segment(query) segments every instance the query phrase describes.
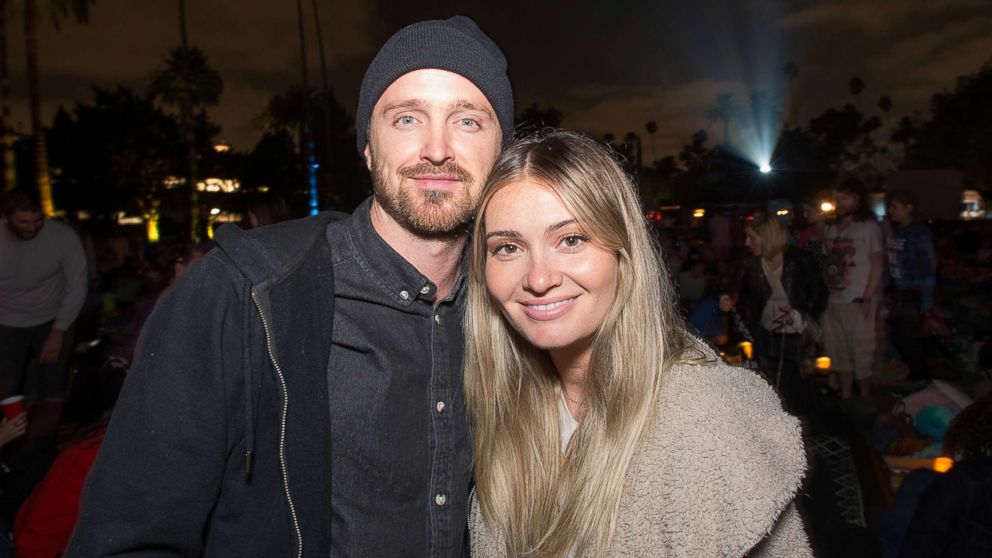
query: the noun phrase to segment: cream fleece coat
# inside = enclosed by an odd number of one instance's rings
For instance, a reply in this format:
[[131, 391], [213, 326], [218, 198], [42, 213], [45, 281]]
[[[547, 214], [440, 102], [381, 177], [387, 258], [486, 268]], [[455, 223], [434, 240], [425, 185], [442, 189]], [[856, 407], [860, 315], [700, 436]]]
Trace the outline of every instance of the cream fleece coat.
[[[783, 412], [780, 400], [764, 380], [747, 370], [716, 363], [673, 366], [666, 377], [654, 424], [645, 434], [642, 448], [635, 454], [625, 481], [611, 555], [629, 557], [733, 557], [748, 556], [798, 558], [813, 556], [804, 527], [793, 503], [807, 467], [799, 420]], [[472, 542], [472, 557], [506, 557], [506, 550], [481, 519], [478, 502], [473, 499], [469, 520]]]

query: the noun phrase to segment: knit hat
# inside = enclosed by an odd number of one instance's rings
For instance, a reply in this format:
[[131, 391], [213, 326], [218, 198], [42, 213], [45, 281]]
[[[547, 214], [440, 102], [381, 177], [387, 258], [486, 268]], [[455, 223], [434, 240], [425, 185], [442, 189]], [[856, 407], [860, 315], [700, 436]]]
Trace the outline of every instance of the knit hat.
[[512, 139], [514, 118], [512, 89], [506, 73], [507, 63], [502, 51], [488, 36], [483, 33], [472, 19], [464, 16], [455, 16], [446, 20], [432, 20], [415, 23], [400, 30], [385, 43], [368, 68], [362, 81], [356, 118], [357, 147], [362, 155], [368, 142], [368, 130], [373, 108], [386, 89], [397, 79], [407, 73], [421, 69], [438, 69], [450, 71], [466, 78], [482, 91], [494, 109], [501, 129], [504, 145]]

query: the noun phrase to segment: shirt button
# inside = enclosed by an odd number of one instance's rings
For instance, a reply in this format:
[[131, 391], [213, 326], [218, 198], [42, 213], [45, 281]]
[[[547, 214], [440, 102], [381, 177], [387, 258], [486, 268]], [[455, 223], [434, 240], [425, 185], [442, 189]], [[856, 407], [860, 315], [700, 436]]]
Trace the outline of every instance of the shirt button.
[[435, 314], [434, 319], [435, 323], [439, 325], [440, 325], [441, 320], [439, 315], [437, 314]]
[[400, 291], [399, 295], [401, 299], [405, 300], [409, 299], [409, 295], [408, 291], [404, 290], [403, 290], [401, 291]]
[[430, 291], [430, 287], [429, 285], [425, 285], [420, 289], [420, 293], [424, 295], [428, 294]]
[[446, 503], [446, 498], [445, 494], [441, 493], [440, 493], [435, 496], [435, 502], [438, 506], [442, 506]]
[[437, 412], [440, 413], [444, 410], [446, 406], [444, 402], [442, 401], [438, 401], [436, 405]]

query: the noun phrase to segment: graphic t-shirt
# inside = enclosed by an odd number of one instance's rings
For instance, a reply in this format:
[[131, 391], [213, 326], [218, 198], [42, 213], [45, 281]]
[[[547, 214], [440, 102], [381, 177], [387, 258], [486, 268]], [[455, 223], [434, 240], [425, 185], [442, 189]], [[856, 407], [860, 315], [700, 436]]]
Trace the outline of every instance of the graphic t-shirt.
[[826, 230], [824, 244], [826, 259], [824, 266], [824, 279], [830, 291], [829, 303], [849, 303], [863, 296], [869, 278], [872, 253], [883, 251], [881, 230], [876, 222], [869, 220], [850, 223], [842, 232], [837, 225], [830, 225]]

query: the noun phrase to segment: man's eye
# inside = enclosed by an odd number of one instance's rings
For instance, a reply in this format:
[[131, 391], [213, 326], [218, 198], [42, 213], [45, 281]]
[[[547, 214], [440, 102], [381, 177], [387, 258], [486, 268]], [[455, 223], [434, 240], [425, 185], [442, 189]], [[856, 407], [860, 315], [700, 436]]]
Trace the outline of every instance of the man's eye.
[[414, 117], [406, 115], [407, 116], [401, 116], [395, 121], [399, 125], [406, 126], [413, 125], [416, 121]]
[[474, 119], [470, 118], [462, 118], [458, 121], [461, 126], [478, 128], [480, 125], [478, 121]]

